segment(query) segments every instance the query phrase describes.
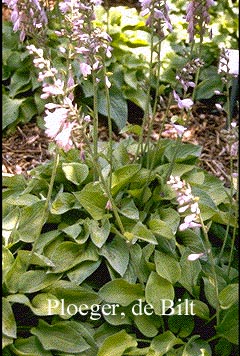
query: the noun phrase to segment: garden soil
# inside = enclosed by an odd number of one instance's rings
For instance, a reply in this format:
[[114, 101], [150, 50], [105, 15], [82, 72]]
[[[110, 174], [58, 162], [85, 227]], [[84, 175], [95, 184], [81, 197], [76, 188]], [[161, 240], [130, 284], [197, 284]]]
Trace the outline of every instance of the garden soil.
[[[229, 187], [230, 155], [230, 150], [224, 132], [226, 121], [223, 113], [216, 112], [211, 106], [198, 103], [193, 106], [192, 112], [187, 122], [187, 130], [184, 132], [183, 141], [188, 142], [202, 146], [202, 151], [199, 162], [199, 166], [205, 169], [215, 176], [220, 178]], [[18, 125], [14, 131], [6, 135], [2, 140], [2, 171], [4, 175], [18, 174], [22, 173], [27, 177], [30, 170], [38, 165], [48, 161], [51, 157], [48, 151], [48, 147], [50, 140], [34, 121], [29, 122], [29, 123]], [[179, 110], [176, 106], [171, 106], [169, 117], [160, 136], [176, 140], [176, 133], [171, 128], [170, 120], [172, 115], [177, 115]], [[153, 122], [153, 130], [150, 138], [154, 141], [159, 140], [159, 133], [161, 129], [164, 115], [164, 111], [159, 110]], [[108, 131], [103, 119], [99, 126], [99, 139], [104, 141], [108, 140]], [[134, 112], [129, 112], [129, 122], [141, 124], [141, 117], [137, 118]], [[113, 137], [116, 141], [126, 136], [114, 132]], [[235, 171], [237, 171], [237, 154], [234, 158]]]

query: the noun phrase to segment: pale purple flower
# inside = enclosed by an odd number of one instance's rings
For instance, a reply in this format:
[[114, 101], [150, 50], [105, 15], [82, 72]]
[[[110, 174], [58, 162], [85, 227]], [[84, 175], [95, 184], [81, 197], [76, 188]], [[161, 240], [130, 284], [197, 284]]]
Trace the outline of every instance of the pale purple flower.
[[[69, 112], [69, 110], [65, 108], [60, 107], [58, 108], [54, 108], [56, 109], [52, 112], [51, 112], [48, 110], [46, 110], [46, 115], [48, 115], [44, 118], [46, 131], [45, 131], [47, 136], [54, 139], [59, 132], [62, 126], [65, 122], [68, 116]], [[50, 107], [51, 108], [52, 107], [48, 105], [48, 107]]]
[[220, 61], [218, 69], [218, 72], [223, 75], [226, 74], [224, 75], [228, 74], [233, 76], [236, 77], [239, 75], [239, 50], [229, 49], [222, 48], [220, 56]]
[[[58, 31], [58, 35], [69, 39], [69, 41], [74, 49], [71, 56], [77, 60], [81, 59], [80, 69], [84, 78], [91, 74], [93, 70], [97, 71], [101, 68], [106, 57], [110, 58], [112, 49], [109, 45], [111, 38], [110, 36], [99, 28], [93, 25], [93, 21], [95, 18], [95, 6], [101, 4], [101, 0], [86, 0], [82, 2], [78, 0], [67, 0], [59, 3], [60, 11], [65, 15], [64, 19], [65, 23], [64, 27], [65, 31]], [[78, 54], [82, 54], [81, 58]]]
[[91, 122], [91, 118], [90, 115], [86, 115], [85, 117], [84, 115], [84, 121], [88, 123]]
[[178, 177], [169, 176], [171, 177], [167, 183], [175, 190], [178, 204], [179, 204], [178, 211], [180, 214], [185, 213], [184, 221], [179, 226], [179, 231], [183, 231], [190, 228], [201, 227], [201, 225], [199, 222], [199, 218], [200, 210], [198, 204], [198, 198], [195, 198], [192, 194], [191, 188], [189, 184], [187, 184]]
[[73, 148], [73, 143], [71, 137], [71, 133], [73, 128], [75, 124], [74, 122], [65, 122], [63, 127], [61, 131], [55, 138], [55, 140], [58, 146], [60, 147], [66, 152]]
[[179, 137], [182, 137], [184, 133], [187, 129], [187, 128], [181, 125], [173, 124], [173, 125], [176, 130]]
[[219, 111], [223, 111], [223, 108], [221, 104], [217, 103], [216, 102], [215, 106]]
[[83, 77], [87, 78], [86, 77], [91, 74], [92, 70], [92, 67], [89, 65], [85, 63], [80, 63], [80, 69], [83, 76]]
[[54, 83], [54, 84], [43, 83], [43, 90], [42, 88], [43, 93], [40, 97], [43, 99], [46, 99], [50, 97], [50, 96], [63, 95], [64, 95], [64, 82], [63, 82], [59, 79], [57, 79]]
[[111, 87], [111, 83], [108, 78], [108, 76], [105, 76], [105, 83], [108, 89], [109, 88]]
[[105, 209], [110, 210], [112, 210], [112, 205], [110, 200], [108, 200], [106, 204]]
[[139, 1], [141, 5], [141, 13], [140, 11], [141, 16], [144, 16], [149, 15], [146, 21], [146, 25], [154, 29], [157, 35], [161, 36], [159, 37], [164, 37], [163, 28], [164, 24], [166, 26], [169, 32], [172, 32], [172, 25], [169, 16], [168, 11], [169, 13], [169, 8], [166, 2], [166, 0], [139, 0]]
[[199, 259], [200, 258], [206, 254], [202, 253], [192, 253], [194, 254], [190, 254], [187, 259], [190, 261], [194, 261]]
[[11, 19], [13, 23], [13, 31], [15, 32], [20, 31], [20, 41], [24, 41], [26, 35], [31, 35], [36, 33], [40, 29], [44, 28], [48, 21], [46, 14], [44, 10], [41, 6], [39, 0], [27, 1], [22, 0], [16, 1], [3, 0], [3, 2], [12, 10]]
[[179, 72], [177, 73], [176, 78], [176, 79], [182, 87], [185, 93], [186, 93], [189, 87], [193, 88], [195, 87], [194, 76], [197, 71], [198, 71], [199, 67], [202, 67], [204, 63], [203, 62], [203, 61], [198, 58], [194, 59], [191, 59], [193, 60], [187, 62]]
[[175, 92], [175, 89], [173, 92], [174, 98], [177, 102], [179, 108], [181, 109], [185, 109], [190, 110], [193, 105], [194, 104], [192, 100], [189, 98], [184, 99], [180, 99], [179, 95]]
[[188, 23], [188, 28], [187, 30], [189, 34], [189, 40], [190, 42], [194, 41], [195, 34], [199, 34], [202, 38], [206, 31], [206, 25], [208, 25], [210, 21], [210, 17], [208, 13], [209, 9], [213, 4], [214, 6], [214, 1], [210, 0], [193, 0], [188, 3], [186, 10], [186, 20]]

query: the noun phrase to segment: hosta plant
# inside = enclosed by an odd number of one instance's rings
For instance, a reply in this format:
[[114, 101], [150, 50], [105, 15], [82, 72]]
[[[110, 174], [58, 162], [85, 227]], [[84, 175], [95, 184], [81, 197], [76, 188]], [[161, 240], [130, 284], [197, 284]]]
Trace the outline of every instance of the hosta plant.
[[[175, 100], [182, 114], [170, 123], [177, 136], [177, 140], [161, 139], [162, 126], [157, 141], [151, 139], [153, 118], [156, 114], [161, 80], [161, 60], [156, 63], [155, 56], [160, 56], [163, 41], [173, 30], [166, 1], [140, 1], [149, 31], [151, 52], [148, 75], [149, 84], [156, 73], [154, 103], [151, 99], [151, 86], [147, 87], [142, 126], [128, 124], [123, 130], [125, 138], [115, 142], [112, 133], [112, 108], [115, 102], [111, 90], [111, 75], [106, 68], [106, 63], [112, 56], [111, 37], [96, 26], [94, 11], [99, 0], [77, 1], [59, 1], [59, 10], [63, 20], [55, 34], [62, 40], [61, 57], [49, 56], [49, 40], [47, 28], [47, 15], [39, 2], [5, 1], [13, 10], [14, 29], [20, 31], [20, 39], [24, 40], [27, 35], [39, 40], [39, 47], [30, 40], [27, 49], [38, 72], [38, 80], [41, 84], [41, 99], [46, 100], [44, 118], [46, 133], [52, 142], [49, 148], [53, 159], [33, 169], [27, 179], [23, 175], [3, 176], [3, 355], [96, 356], [121, 356], [142, 355], [151, 356], [236, 355], [238, 342], [238, 273], [236, 245], [238, 211], [237, 206], [238, 199], [232, 160], [230, 186], [226, 187], [222, 181], [197, 166], [202, 147], [181, 141], [186, 129], [183, 125], [190, 114], [202, 65], [201, 58], [192, 58], [180, 69], [170, 93], [169, 104]], [[93, 107], [80, 107], [78, 100], [76, 67], [83, 80], [88, 79], [92, 82]], [[98, 140], [98, 118], [100, 101], [99, 90], [104, 90], [108, 132], [108, 142]], [[189, 15], [193, 1], [187, 6], [188, 21], [197, 21], [205, 26], [197, 27], [202, 41], [208, 24], [208, 10], [213, 1], [200, 2], [204, 11], [199, 15], [194, 12]], [[231, 149], [235, 140], [236, 122], [226, 131]], [[32, 16], [31, 22], [23, 15], [29, 12]], [[196, 35], [190, 26], [191, 42]]]

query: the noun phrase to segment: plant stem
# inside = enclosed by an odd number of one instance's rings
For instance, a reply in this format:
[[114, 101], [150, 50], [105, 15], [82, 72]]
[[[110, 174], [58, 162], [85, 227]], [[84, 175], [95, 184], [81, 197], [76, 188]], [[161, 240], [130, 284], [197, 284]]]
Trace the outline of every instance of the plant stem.
[[147, 122], [149, 118], [149, 110], [151, 98], [151, 86], [153, 74], [153, 69], [152, 71], [153, 63], [153, 55], [154, 49], [153, 51], [154, 45], [153, 40], [154, 36], [153, 25], [151, 27], [151, 35], [150, 50], [150, 54], [149, 73], [149, 80], [147, 94], [146, 103], [144, 113], [143, 121], [142, 126], [142, 130], [139, 140], [135, 157], [135, 161], [138, 158], [139, 152], [141, 148], [141, 157], [143, 154], [143, 146], [144, 134], [144, 130], [146, 126]]
[[[233, 180], [233, 169], [234, 171], [233, 163], [232, 154], [230, 157], [230, 199], [231, 206], [230, 204], [229, 219], [229, 226], [230, 224], [231, 211], [233, 211], [233, 208], [235, 204], [235, 224], [234, 224], [232, 240], [231, 247], [228, 264], [228, 268], [227, 273], [229, 277], [230, 272], [233, 255], [233, 251], [235, 243], [237, 228], [238, 210], [238, 206], [237, 202], [239, 201], [239, 192], [237, 188], [236, 197], [236, 203], [234, 204], [233, 196], [234, 193], [233, 192], [234, 187]], [[230, 150], [231, 152], [231, 148], [230, 146]]]
[[[108, 159], [110, 167], [109, 178], [109, 189], [111, 189], [112, 182], [113, 156], [113, 147], [112, 128], [111, 111], [111, 105], [110, 100], [109, 89], [106, 83], [106, 79], [105, 81], [105, 88], [107, 107], [107, 112], [108, 128], [109, 140], [108, 155]], [[106, 72], [106, 68], [105, 61], [104, 62], [104, 78], [108, 77], [107, 76]]]
[[[113, 212], [119, 227], [122, 235], [126, 234], [125, 233], [125, 230], [118, 212], [118, 209], [112, 196], [111, 192], [111, 188], [107, 183], [102, 173], [102, 171], [98, 161], [97, 161], [95, 167], [101, 182], [107, 196], [111, 204]], [[87, 137], [85, 135], [85, 140], [87, 144], [90, 151], [90, 154], [92, 157], [93, 153], [91, 147], [91, 145]]]
[[[92, 71], [93, 85], [93, 157], [94, 167], [98, 166], [97, 165], [98, 159], [98, 101], [97, 97], [98, 93], [98, 84], [97, 84], [95, 71]], [[94, 179], [96, 182], [97, 178], [97, 173], [95, 169], [94, 171]]]
[[60, 157], [59, 153], [58, 148], [56, 148], [56, 152], [54, 158], [52, 172], [49, 185], [47, 196], [45, 202], [44, 209], [40, 224], [39, 225], [39, 230], [35, 239], [33, 243], [31, 252], [30, 252], [28, 264], [29, 266], [31, 261], [34, 251], [35, 252], [36, 245], [38, 241], [39, 236], [40, 238], [42, 228], [45, 223], [47, 219], [48, 214], [50, 207], [50, 203], [53, 189], [56, 173], [59, 162], [59, 157]]
[[168, 180], [172, 173], [173, 168], [175, 163], [176, 157], [179, 151], [182, 141], [182, 140], [181, 136], [178, 136], [177, 139], [175, 147], [175, 150], [171, 161], [165, 178], [165, 181], [169, 181]]
[[[150, 138], [153, 126], [153, 124], [157, 109], [157, 107], [159, 92], [160, 75], [161, 69], [161, 60], [160, 62], [161, 56], [160, 58], [161, 52], [161, 41], [159, 41], [158, 48], [157, 68], [157, 76], [156, 87], [154, 103], [153, 107], [152, 116], [150, 121], [148, 130], [147, 135], [146, 143], [145, 147], [145, 151], [144, 153], [149, 151], [150, 143]], [[150, 164], [149, 161], [149, 156], [151, 155], [147, 155], [147, 167], [148, 169]]]
[[203, 220], [201, 214], [199, 214], [199, 217], [202, 228], [203, 234], [205, 239], [206, 249], [209, 257], [209, 261], [212, 271], [214, 282], [215, 292], [217, 304], [216, 309], [216, 321], [217, 325], [219, 324], [219, 320], [220, 308], [219, 302], [218, 283], [217, 276], [215, 268], [215, 264], [212, 252], [211, 244], [210, 243], [207, 230]]

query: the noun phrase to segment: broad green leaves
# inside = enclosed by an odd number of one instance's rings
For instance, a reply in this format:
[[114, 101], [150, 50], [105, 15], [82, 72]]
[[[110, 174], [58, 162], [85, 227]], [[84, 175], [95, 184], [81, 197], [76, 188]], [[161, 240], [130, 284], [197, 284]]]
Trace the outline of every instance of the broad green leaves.
[[99, 254], [106, 258], [106, 259], [111, 267], [117, 272], [118, 272], [120, 276], [123, 276], [127, 269], [129, 261], [129, 251], [126, 243], [123, 239], [116, 237], [111, 242], [106, 244], [100, 249]]
[[81, 334], [81, 330], [76, 329], [77, 324], [73, 322], [67, 321], [63, 322], [59, 322], [53, 325], [50, 325], [42, 320], [40, 320], [39, 325], [31, 330], [33, 335], [37, 336], [39, 340], [43, 346], [45, 350], [58, 350], [64, 352], [73, 353], [82, 352], [90, 348], [90, 346], [84, 339]]
[[63, 163], [62, 165], [62, 169], [67, 179], [77, 185], [79, 185], [87, 178], [89, 171], [88, 167], [87, 165], [75, 162], [71, 162], [73, 163]]
[[2, 312], [3, 310], [2, 319], [2, 332], [4, 336], [8, 338], [13, 339], [17, 337], [17, 328], [14, 316], [11, 305], [7, 300], [6, 298], [2, 298]]
[[112, 356], [122, 356], [125, 350], [126, 350], [132, 347], [137, 346], [137, 341], [124, 330], [122, 330], [117, 333], [106, 338], [100, 348], [97, 354], [97, 356], [107, 356], [105, 355]]
[[[119, 129], [122, 129], [126, 124], [128, 116], [128, 113], [127, 102], [122, 93], [117, 87], [113, 87], [111, 88], [110, 89], [110, 97], [111, 113], [110, 111], [111, 118], [115, 123]], [[98, 109], [100, 114], [107, 116], [107, 103], [106, 98], [105, 91], [99, 91], [98, 95]]]
[[51, 255], [51, 260], [54, 266], [49, 270], [54, 273], [60, 273], [69, 270], [82, 262], [87, 261], [98, 261], [98, 255], [96, 250], [93, 245], [86, 249], [82, 246], [70, 241], [67, 241], [60, 244]]
[[223, 318], [218, 326], [216, 326], [217, 335], [222, 337], [234, 344], [238, 344], [239, 342], [238, 338], [239, 336], [239, 326], [238, 321], [239, 323], [238, 305], [236, 304], [229, 309], [225, 311]]
[[127, 306], [133, 302], [138, 300], [139, 299], [144, 299], [144, 293], [143, 289], [140, 284], [131, 284], [126, 281], [122, 279], [116, 279], [114, 280], [109, 282], [102, 287], [99, 292], [100, 296], [106, 301], [112, 303], [118, 303], [123, 306]]
[[237, 283], [233, 283], [235, 284], [230, 284], [222, 290], [221, 291], [219, 295], [219, 301], [222, 309], [226, 309], [230, 308], [235, 302], [236, 304], [239, 299], [239, 284]]
[[96, 183], [89, 183], [79, 192], [75, 192], [73, 193], [75, 196], [86, 210], [93, 218], [93, 219], [98, 220], [103, 219], [106, 212], [105, 208], [108, 199], [102, 190], [100, 184]]
[[167, 280], [171, 283], [174, 284], [180, 279], [181, 275], [181, 268], [179, 262], [170, 256], [159, 251], [155, 251], [155, 258], [156, 270], [159, 276], [166, 279]]
[[[115, 145], [111, 192], [124, 231], [119, 229], [119, 222], [111, 209], [106, 209], [108, 198], [104, 185], [98, 181], [92, 182], [91, 162], [79, 163], [78, 152], [70, 152], [61, 157], [61, 162], [54, 185], [49, 210], [45, 215], [45, 199], [50, 181], [52, 166], [51, 162], [37, 171], [37, 180], [26, 180], [18, 176], [4, 180], [3, 215], [3, 235], [4, 239], [3, 258], [4, 323], [3, 336], [4, 351], [29, 356], [60, 354], [69, 356], [74, 354], [84, 356], [108, 355], [151, 356], [200, 355], [211, 356], [211, 348], [204, 338], [205, 324], [211, 329], [211, 334], [231, 345], [237, 344], [237, 310], [238, 290], [236, 260], [229, 269], [225, 263], [226, 252], [223, 256], [223, 267], [215, 266], [218, 281], [216, 286], [207, 254], [193, 261], [188, 259], [191, 254], [204, 252], [204, 242], [201, 229], [195, 230], [178, 231], [181, 218], [178, 212], [175, 196], [161, 176], [166, 167], [166, 157], [162, 160], [166, 148], [170, 151], [168, 144], [161, 148], [156, 169], [152, 173], [141, 164], [130, 164], [129, 154], [135, 150], [130, 139]], [[199, 151], [189, 146], [183, 149], [183, 164], [180, 158], [174, 168], [193, 188], [193, 193], [199, 197], [199, 204], [211, 236], [221, 238], [225, 233], [224, 224], [219, 225], [216, 221], [223, 214], [227, 215], [227, 194], [221, 182], [212, 178], [192, 165]], [[19, 318], [22, 307], [30, 321], [32, 316], [38, 320], [38, 324], [30, 325], [29, 337], [22, 339], [18, 338]], [[209, 322], [218, 307], [220, 316], [218, 325]], [[212, 239], [214, 257], [219, 253], [220, 248]], [[144, 348], [139, 346], [138, 338], [149, 341]], [[225, 249], [231, 246], [229, 237]], [[199, 328], [199, 336], [195, 335], [195, 329]], [[104, 175], [108, 173], [103, 164]], [[211, 218], [216, 220], [211, 226]]]
[[148, 303], [153, 306], [155, 313], [158, 315], [166, 314], [174, 298], [174, 289], [171, 283], [165, 279], [161, 277], [155, 272], [151, 272], [151, 273], [147, 282], [146, 287], [145, 294], [147, 303]]

